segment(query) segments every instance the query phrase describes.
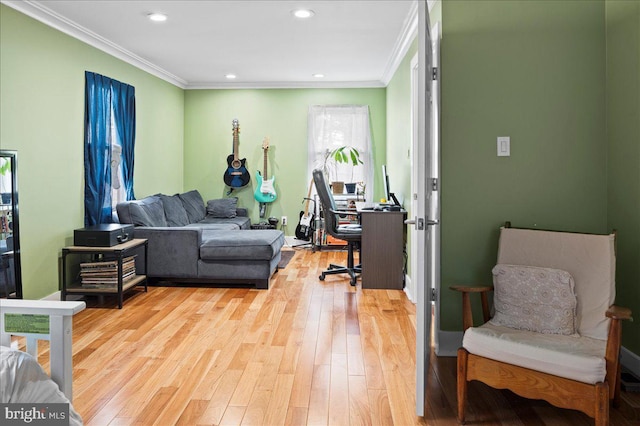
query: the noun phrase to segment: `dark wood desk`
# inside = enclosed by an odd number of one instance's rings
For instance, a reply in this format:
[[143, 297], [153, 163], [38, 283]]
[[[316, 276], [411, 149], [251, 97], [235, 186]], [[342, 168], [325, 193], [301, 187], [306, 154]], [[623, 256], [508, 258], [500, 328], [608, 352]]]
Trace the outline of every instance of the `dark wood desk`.
[[404, 267], [405, 229], [404, 221], [407, 216], [406, 211], [388, 211], [360, 210], [360, 217], [362, 228], [362, 236], [360, 257], [362, 268], [361, 280], [363, 289], [403, 289]]

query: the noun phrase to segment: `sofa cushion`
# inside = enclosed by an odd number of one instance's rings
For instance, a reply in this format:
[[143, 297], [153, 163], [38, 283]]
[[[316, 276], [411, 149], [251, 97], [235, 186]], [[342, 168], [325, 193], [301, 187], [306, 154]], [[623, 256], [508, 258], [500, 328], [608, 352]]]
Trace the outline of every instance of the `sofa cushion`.
[[138, 226], [167, 226], [167, 224], [162, 203], [158, 196], [151, 196], [143, 199], [119, 203], [116, 207], [119, 219], [121, 223], [129, 223]]
[[180, 198], [186, 211], [189, 223], [193, 223], [198, 222], [205, 218], [206, 214], [206, 210], [204, 204], [203, 198], [197, 190], [193, 190], [179, 195], [179, 199]]
[[200, 248], [200, 258], [203, 260], [241, 260], [245, 259], [256, 260], [270, 260], [279, 253], [284, 243], [284, 235], [282, 231], [276, 230], [248, 230], [226, 231], [205, 231], [203, 233], [203, 242]]
[[216, 219], [220, 222], [205, 222], [203, 221], [193, 224], [186, 225], [185, 228], [189, 228], [200, 229], [204, 231], [213, 230], [237, 230], [241, 229], [239, 224], [232, 222], [232, 219]]
[[214, 218], [233, 218], [237, 216], [236, 208], [238, 199], [237, 197], [230, 197], [232, 198], [227, 198], [211, 200], [208, 201], [207, 204], [206, 212], [208, 216], [212, 216]]
[[[232, 227], [226, 229], [250, 229], [251, 223], [250, 218], [246, 216], [241, 216], [239, 215], [233, 218], [215, 218], [209, 215], [207, 215], [204, 219], [196, 224], [192, 224], [191, 226], [197, 226], [213, 224], [220, 225], [232, 225]], [[203, 227], [206, 229], [208, 227]]]
[[163, 205], [165, 215], [168, 226], [184, 226], [190, 223], [187, 213], [180, 198], [177, 194], [172, 196], [164, 195], [159, 195], [160, 198]]
[[606, 363], [604, 358], [606, 350], [606, 341], [586, 337], [546, 334], [498, 326], [488, 322], [481, 326], [468, 328], [464, 334], [463, 347], [471, 353], [515, 365], [586, 383], [593, 384], [604, 380], [606, 373]]

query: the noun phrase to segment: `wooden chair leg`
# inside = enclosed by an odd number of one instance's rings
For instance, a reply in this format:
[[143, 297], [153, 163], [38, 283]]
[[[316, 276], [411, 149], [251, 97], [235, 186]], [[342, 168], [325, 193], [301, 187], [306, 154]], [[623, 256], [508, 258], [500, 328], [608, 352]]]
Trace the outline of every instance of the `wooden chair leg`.
[[617, 408], [621, 407], [620, 406], [621, 398], [620, 391], [621, 393], [621, 363], [619, 362], [617, 367], [616, 378], [616, 382], [614, 386], [613, 402], [613, 406]]
[[595, 385], [595, 426], [609, 426], [609, 388], [606, 383], [600, 382]]
[[457, 404], [458, 412], [457, 419], [459, 424], [465, 424], [465, 410], [467, 395], [467, 365], [468, 353], [464, 348], [459, 348], [457, 354]]
[[470, 300], [469, 293], [465, 292], [462, 295], [462, 300], [463, 322], [463, 331], [466, 331], [468, 328], [473, 327], [473, 322], [471, 306]]

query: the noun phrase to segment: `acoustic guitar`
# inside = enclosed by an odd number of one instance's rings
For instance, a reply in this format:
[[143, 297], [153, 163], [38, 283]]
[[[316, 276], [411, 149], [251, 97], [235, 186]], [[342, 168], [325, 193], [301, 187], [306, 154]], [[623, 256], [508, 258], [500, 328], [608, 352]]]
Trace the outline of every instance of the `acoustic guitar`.
[[273, 176], [269, 179], [267, 179], [268, 174], [267, 171], [267, 163], [269, 144], [270, 142], [268, 137], [264, 138], [262, 147], [264, 159], [263, 170], [263, 175], [258, 170], [256, 176], [258, 182], [257, 187], [254, 193], [254, 198], [261, 203], [272, 203], [277, 197], [277, 195], [274, 186], [275, 176]]
[[309, 241], [314, 231], [315, 216], [313, 212], [309, 212], [309, 205], [312, 187], [313, 187], [313, 180], [311, 180], [307, 197], [306, 198], [304, 211], [300, 211], [300, 216], [299, 223], [296, 228], [295, 235], [297, 239], [302, 240]]
[[239, 136], [239, 123], [237, 119], [232, 120], [233, 138], [233, 153], [227, 157], [228, 168], [225, 172], [223, 177], [225, 184], [232, 188], [238, 188], [246, 186], [250, 180], [250, 175], [245, 165], [246, 163], [246, 158], [240, 159], [238, 154]]

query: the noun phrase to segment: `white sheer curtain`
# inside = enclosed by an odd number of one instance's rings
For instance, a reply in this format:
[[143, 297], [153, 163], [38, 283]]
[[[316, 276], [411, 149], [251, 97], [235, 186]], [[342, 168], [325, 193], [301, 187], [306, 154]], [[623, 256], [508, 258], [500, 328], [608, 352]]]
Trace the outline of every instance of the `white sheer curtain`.
[[372, 143], [370, 130], [369, 111], [368, 105], [313, 105], [308, 108], [308, 176], [310, 180], [312, 169], [323, 167], [327, 153], [334, 149], [345, 145], [357, 148], [360, 153], [360, 157], [364, 164], [353, 168], [350, 164], [339, 164], [331, 173], [328, 179], [346, 182], [365, 182], [365, 196], [370, 200], [374, 193], [374, 171]]

